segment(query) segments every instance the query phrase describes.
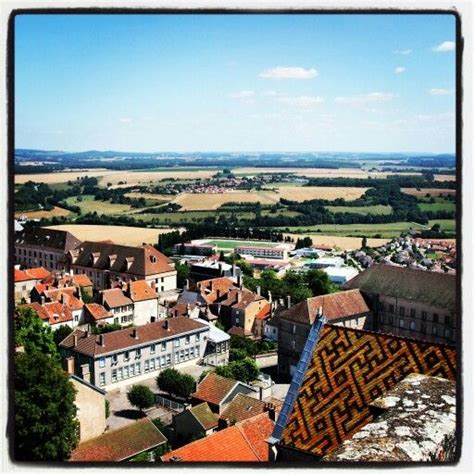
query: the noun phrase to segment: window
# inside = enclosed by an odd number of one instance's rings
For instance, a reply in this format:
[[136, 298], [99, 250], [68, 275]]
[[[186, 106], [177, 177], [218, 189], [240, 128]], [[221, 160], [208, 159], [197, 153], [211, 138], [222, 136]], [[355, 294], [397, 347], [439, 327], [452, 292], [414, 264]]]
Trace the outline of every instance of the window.
[[141, 372], [141, 366], [139, 362], [138, 361], [135, 365], [135, 371], [136, 375], [140, 374]]
[[393, 323], [393, 318], [392, 316], [388, 316], [388, 324], [392, 325]]
[[166, 356], [162, 356], [161, 359], [161, 366], [165, 366], [166, 364]]
[[437, 326], [433, 326], [432, 331], [432, 333], [433, 335], [437, 335]]
[[188, 360], [189, 358], [189, 348], [188, 348], [184, 351], [185, 353], [185, 359]]
[[195, 339], [196, 342], [199, 342], [200, 340], [200, 334], [198, 334], [200, 333], [196, 334]]
[[162, 342], [161, 345], [161, 351], [166, 351], [166, 344], [167, 346], [166, 342]]
[[99, 367], [101, 368], [105, 367], [105, 357], [101, 357], [99, 360]]
[[112, 382], [116, 382], [117, 380], [117, 370], [115, 369], [112, 370], [112, 374], [111, 379], [112, 377]]
[[141, 349], [140, 348], [136, 349], [136, 351], [135, 358], [138, 359], [141, 357]]
[[415, 330], [416, 328], [416, 326], [415, 321], [410, 321], [410, 328], [411, 330]]
[[174, 361], [175, 365], [177, 363], [179, 363], [179, 354], [177, 351], [174, 356]]
[[123, 370], [122, 368], [118, 368], [118, 380], [122, 380], [123, 376]]
[[405, 313], [405, 308], [402, 306], [400, 306], [399, 309], [399, 313], [400, 315], [404, 315]]
[[129, 378], [129, 366], [125, 366], [123, 370], [124, 374], [124, 378]]
[[189, 344], [190, 342], [190, 336], [188, 335], [189, 336], [185, 336], [185, 344]]
[[194, 358], [194, 349], [192, 346], [190, 349], [190, 357], [193, 358]]
[[434, 313], [433, 314], [433, 322], [438, 323], [438, 314]]
[[100, 375], [100, 386], [105, 386], [105, 372], [101, 372]]
[[125, 351], [124, 356], [124, 360], [127, 361], [130, 359], [130, 355], [129, 351]]
[[156, 368], [159, 369], [160, 367], [160, 357], [157, 357], [156, 360]]
[[394, 306], [395, 305], [391, 304], [389, 306], [389, 311], [390, 313], [394, 313]]
[[75, 322], [78, 322], [79, 318], [78, 314], [77, 316], [76, 314], [74, 318]]
[[295, 334], [296, 332], [296, 326], [297, 325], [293, 324], [292, 329], [292, 333]]
[[217, 353], [220, 353], [221, 352], [221, 348], [219, 343], [217, 344], [216, 345]]
[[296, 345], [296, 344], [295, 340], [292, 340], [291, 343], [291, 348], [294, 349], [295, 349]]
[[150, 347], [150, 354], [155, 354], [156, 346], [156, 344], [151, 344]]
[[425, 334], [426, 332], [426, 325], [425, 323], [421, 323], [421, 325], [420, 329], [421, 333]]
[[153, 370], [151, 371], [155, 370], [155, 359], [153, 358], [154, 359], [150, 359], [150, 370]]
[[426, 321], [427, 317], [427, 315], [426, 311], [422, 311], [422, 320], [425, 321]]
[[445, 316], [445, 324], [449, 325], [450, 323], [451, 325], [451, 320], [450, 316]]
[[402, 328], [406, 327], [405, 326], [405, 322], [404, 319], [400, 319], [399, 323], [399, 327]]
[[179, 347], [180, 345], [180, 340], [178, 339], [176, 339], [174, 343], [174, 347]]
[[451, 336], [451, 330], [449, 329], [445, 329], [444, 334], [445, 332], [445, 337], [448, 338], [452, 337]]
[[148, 372], [150, 368], [149, 365], [149, 360], [145, 360], [144, 367], [144, 371], [147, 372]]
[[412, 317], [416, 317], [416, 310], [415, 308], [411, 308], [410, 311], [410, 316]]
[[112, 357], [112, 364], [116, 364], [118, 360], [118, 358], [116, 354], [115, 353]]
[[132, 364], [130, 366], [130, 375], [132, 378], [135, 374], [135, 366], [136, 365]]

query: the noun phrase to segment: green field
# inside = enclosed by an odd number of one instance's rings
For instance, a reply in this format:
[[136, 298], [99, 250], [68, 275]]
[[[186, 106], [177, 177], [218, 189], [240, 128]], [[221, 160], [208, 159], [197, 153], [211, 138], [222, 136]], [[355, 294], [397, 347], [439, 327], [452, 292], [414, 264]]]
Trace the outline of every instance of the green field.
[[391, 214], [392, 210], [391, 206], [387, 205], [373, 205], [371, 206], [353, 206], [355, 207], [347, 206], [324, 206], [327, 210], [333, 213], [345, 213], [343, 212], [362, 214], [386, 215]]
[[[207, 217], [217, 217], [217, 215], [225, 215], [230, 217], [231, 213], [227, 213], [212, 211], [184, 211], [178, 212], [169, 213], [165, 212], [156, 214], [152, 213], [148, 213], [142, 214], [134, 213], [133, 217], [137, 219], [141, 219], [145, 222], [156, 220], [160, 222], [170, 224], [177, 223], [196, 222]], [[244, 212], [238, 213], [239, 212], [233, 214], [240, 219], [246, 219], [253, 218], [255, 215], [251, 212]]]
[[455, 233], [456, 231], [456, 220], [452, 219], [440, 219], [436, 220], [430, 220], [428, 224], [429, 229], [430, 228], [435, 224], [439, 224], [441, 228], [441, 230], [450, 233]]
[[241, 245], [246, 245], [262, 247], [272, 247], [276, 245], [275, 243], [265, 242], [260, 241], [228, 240], [210, 240], [205, 242], [212, 245], [216, 245], [220, 249], [233, 249]]
[[78, 196], [69, 197], [65, 200], [66, 204], [80, 207], [83, 215], [90, 212], [96, 212], [100, 215], [101, 214], [121, 214], [128, 211], [132, 209], [130, 205], [122, 204], [113, 204], [110, 202], [97, 200], [94, 200], [94, 196], [90, 195], [81, 196], [82, 201], [78, 201]]
[[451, 212], [456, 210], [456, 205], [453, 201], [443, 200], [445, 201], [432, 203], [420, 202], [418, 205], [419, 209], [423, 211], [447, 211]]

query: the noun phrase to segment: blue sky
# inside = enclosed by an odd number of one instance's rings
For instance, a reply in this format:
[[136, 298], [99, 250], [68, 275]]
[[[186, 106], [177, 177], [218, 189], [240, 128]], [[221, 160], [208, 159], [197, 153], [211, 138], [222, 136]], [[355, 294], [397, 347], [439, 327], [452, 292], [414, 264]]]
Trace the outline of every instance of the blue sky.
[[15, 21], [15, 147], [79, 151], [93, 149], [131, 151], [294, 151], [455, 152], [455, 17], [448, 15], [19, 15]]

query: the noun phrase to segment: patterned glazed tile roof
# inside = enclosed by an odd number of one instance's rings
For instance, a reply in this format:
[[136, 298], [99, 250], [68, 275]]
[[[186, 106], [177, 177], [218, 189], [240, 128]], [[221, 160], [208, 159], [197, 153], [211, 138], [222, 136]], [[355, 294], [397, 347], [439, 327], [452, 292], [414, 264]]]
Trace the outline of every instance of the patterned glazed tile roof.
[[315, 348], [281, 438], [280, 445], [288, 446], [319, 456], [327, 455], [337, 448], [342, 442], [351, 437], [364, 426], [375, 419], [368, 405], [392, 388], [409, 374], [415, 373], [455, 380], [456, 370], [456, 348], [446, 345], [429, 343], [400, 337], [347, 328], [339, 326], [325, 325], [322, 330], [320, 338]]
[[198, 385], [196, 390], [192, 395], [193, 398], [215, 404], [217, 405], [221, 403], [232, 389], [238, 382], [235, 380], [220, 376], [213, 372], [209, 372], [205, 377]]
[[133, 347], [136, 347], [164, 339], [168, 339], [180, 334], [208, 331], [208, 327], [203, 324], [189, 318], [183, 317], [177, 317], [146, 324], [136, 328], [128, 328], [107, 333], [102, 335], [103, 345], [100, 344], [100, 337], [77, 329], [74, 333], [77, 337], [77, 345], [74, 347], [74, 335], [70, 334], [61, 342], [60, 346], [80, 353], [92, 357], [104, 354], [111, 353]]
[[168, 462], [172, 461], [179, 462], [268, 462], [268, 445], [265, 440], [270, 436], [274, 424], [268, 416], [266, 412], [243, 421], [233, 426], [224, 429], [199, 440], [192, 442], [161, 457], [164, 462]]
[[155, 299], [159, 297], [155, 289], [152, 288], [149, 283], [145, 280], [138, 280], [136, 281], [132, 281], [129, 283], [130, 293], [130, 298], [134, 301], [143, 301], [151, 299]]
[[248, 396], [241, 393], [239, 393], [226, 407], [220, 417], [228, 419], [231, 423], [235, 422], [239, 422], [257, 415], [265, 411], [266, 403], [260, 400]]
[[218, 415], [214, 414], [210, 409], [208, 403], [204, 402], [200, 404], [193, 407], [189, 408], [189, 410], [199, 422], [203, 427], [206, 430], [212, 429], [218, 425]]
[[315, 297], [307, 299], [293, 306], [289, 309], [281, 313], [279, 317], [286, 320], [308, 324], [312, 324], [319, 309], [321, 307], [326, 318], [329, 321], [371, 312], [365, 301], [361, 293], [358, 289], [354, 289]]
[[113, 431], [108, 432], [100, 436], [82, 443], [73, 451], [69, 460], [73, 462], [116, 462], [124, 460], [142, 452], [150, 450], [168, 441], [163, 435], [147, 417], [126, 426]]
[[427, 271], [389, 265], [376, 264], [362, 272], [347, 283], [345, 287], [350, 289], [358, 288], [364, 292], [371, 294], [380, 294], [423, 303], [437, 307], [454, 310], [456, 306], [456, 279], [455, 275]]

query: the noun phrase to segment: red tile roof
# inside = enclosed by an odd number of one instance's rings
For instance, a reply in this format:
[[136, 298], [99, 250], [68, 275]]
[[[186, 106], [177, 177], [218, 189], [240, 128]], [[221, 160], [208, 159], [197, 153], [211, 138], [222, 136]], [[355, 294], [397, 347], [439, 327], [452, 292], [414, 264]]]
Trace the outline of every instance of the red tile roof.
[[370, 310], [365, 301], [360, 291], [356, 289], [354, 290], [344, 291], [310, 298], [301, 302], [287, 310], [281, 313], [279, 317], [286, 320], [308, 324], [312, 324], [321, 306], [324, 315], [329, 322], [343, 318], [368, 313]]
[[142, 301], [152, 299], [159, 297], [155, 289], [151, 288], [150, 284], [145, 280], [138, 280], [136, 281], [132, 281], [129, 283], [130, 291], [130, 296], [133, 301]]
[[213, 372], [209, 372], [205, 377], [198, 385], [196, 390], [192, 395], [193, 398], [217, 405], [221, 403], [233, 388], [237, 382], [236, 380], [220, 376]]
[[76, 291], [76, 287], [68, 287], [64, 288], [59, 288], [61, 289], [54, 288], [43, 290], [40, 294], [42, 293], [49, 300], [59, 302], [67, 306], [72, 310], [77, 310], [82, 308], [84, 304], [82, 301], [75, 296]]
[[[168, 338], [181, 334], [192, 332], [197, 332], [208, 330], [208, 326], [204, 324], [186, 317], [177, 317], [151, 323], [135, 328], [128, 328], [108, 333], [102, 335], [104, 343], [103, 347], [100, 345], [98, 336], [87, 334], [80, 330], [76, 330], [77, 340], [77, 344], [75, 347], [72, 333], [61, 342], [60, 346], [93, 357], [98, 355], [110, 353]], [[136, 330], [137, 340], [133, 335]], [[165, 328], [167, 323], [169, 329]]]
[[42, 280], [47, 278], [52, 274], [48, 271], [42, 267], [36, 267], [38, 268], [33, 268], [21, 270], [15, 269], [14, 274], [15, 282], [25, 281], [32, 280]]
[[113, 308], [130, 305], [133, 305], [133, 301], [125, 295], [121, 288], [116, 288], [112, 289], [104, 290], [101, 292], [102, 296], [102, 300], [103, 304], [108, 306], [109, 308]]
[[116, 462], [125, 460], [142, 452], [150, 450], [168, 441], [163, 435], [147, 417], [126, 426], [106, 433], [100, 436], [82, 443], [73, 451], [69, 460], [73, 462]]
[[263, 320], [269, 318], [271, 314], [271, 304], [269, 303], [265, 305], [256, 316], [256, 319]]
[[107, 311], [102, 305], [94, 303], [89, 303], [91, 304], [85, 304], [84, 307], [88, 314], [96, 321], [109, 318], [112, 316], [111, 312]]
[[270, 436], [274, 425], [266, 412], [256, 416], [243, 421], [225, 429], [212, 434], [202, 439], [192, 442], [161, 457], [164, 462], [176, 461], [187, 462], [268, 462], [268, 445], [266, 441]]
[[456, 380], [456, 349], [450, 346], [332, 325], [327, 325], [322, 328], [320, 338], [314, 349], [295, 402], [290, 409], [290, 413], [280, 441], [281, 445], [304, 451], [319, 457], [330, 453], [351, 437], [364, 426], [374, 420], [374, 414], [370, 408], [371, 403], [393, 387], [411, 373], [415, 373]]
[[73, 319], [71, 311], [67, 306], [62, 304], [58, 302], [52, 302], [41, 305], [38, 303], [32, 303], [18, 306], [21, 308], [28, 308], [32, 309], [37, 313], [40, 318], [51, 325], [58, 324], [62, 324], [69, 321]]
[[23, 271], [16, 269], [14, 271], [14, 279], [15, 283], [24, 281], [33, 280], [34, 278]]
[[233, 282], [230, 278], [223, 277], [218, 278], [203, 280], [197, 283], [197, 289], [201, 294], [208, 304], [213, 303], [218, 299], [218, 293], [220, 298], [224, 298], [230, 290], [234, 288], [238, 288], [237, 284]]

